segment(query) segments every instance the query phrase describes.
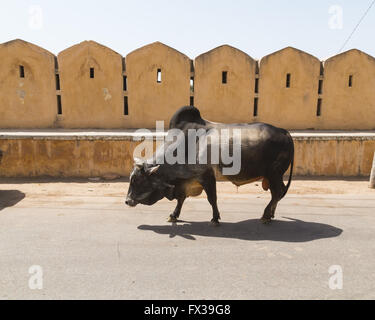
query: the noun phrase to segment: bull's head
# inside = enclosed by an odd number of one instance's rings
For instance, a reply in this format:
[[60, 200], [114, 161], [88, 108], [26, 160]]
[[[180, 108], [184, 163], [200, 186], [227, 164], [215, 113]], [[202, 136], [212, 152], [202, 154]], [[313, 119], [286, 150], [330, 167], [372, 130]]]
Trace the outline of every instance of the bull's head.
[[160, 165], [150, 165], [141, 160], [136, 158], [135, 161], [133, 170], [130, 176], [130, 180], [129, 187], [125, 203], [129, 206], [133, 207], [138, 204], [151, 205], [165, 197], [171, 200], [173, 199], [174, 187], [173, 185], [167, 183], [160, 172]]

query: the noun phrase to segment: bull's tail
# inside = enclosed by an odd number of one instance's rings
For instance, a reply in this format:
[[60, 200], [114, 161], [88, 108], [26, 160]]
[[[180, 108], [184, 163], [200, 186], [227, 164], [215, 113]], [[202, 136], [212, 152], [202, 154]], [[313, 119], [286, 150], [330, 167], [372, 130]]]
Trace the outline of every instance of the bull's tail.
[[293, 172], [294, 158], [294, 144], [292, 139], [291, 137], [292, 148], [291, 152], [292, 154], [292, 158], [290, 166], [290, 170], [289, 179], [284, 192], [281, 198], [281, 199], [284, 198], [291, 184]]

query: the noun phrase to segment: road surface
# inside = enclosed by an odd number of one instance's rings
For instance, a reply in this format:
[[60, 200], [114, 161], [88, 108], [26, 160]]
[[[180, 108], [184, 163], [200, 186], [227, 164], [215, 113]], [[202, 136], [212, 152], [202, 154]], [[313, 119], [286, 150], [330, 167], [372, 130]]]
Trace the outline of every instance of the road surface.
[[166, 222], [166, 218], [173, 211], [175, 203], [163, 200], [151, 207], [141, 206], [129, 208], [123, 204], [128, 184], [124, 182], [55, 181], [46, 179], [40, 181], [14, 179], [0, 182], [0, 299], [375, 299], [375, 191], [367, 188], [367, 181], [301, 179], [293, 182], [290, 192], [279, 204], [276, 213], [276, 220], [269, 225], [264, 225], [258, 220], [270, 199], [270, 193], [262, 191], [259, 183], [237, 189], [228, 183], [218, 183], [218, 196], [222, 220], [221, 227], [210, 226], [211, 208], [204, 196], [188, 199], [183, 208], [180, 222], [174, 225]]

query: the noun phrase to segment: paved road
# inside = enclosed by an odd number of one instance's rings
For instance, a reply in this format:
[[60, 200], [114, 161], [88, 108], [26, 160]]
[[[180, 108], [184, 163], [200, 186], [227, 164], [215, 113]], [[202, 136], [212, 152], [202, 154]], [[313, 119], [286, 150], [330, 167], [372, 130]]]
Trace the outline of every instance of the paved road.
[[[262, 225], [258, 219], [269, 199], [269, 194], [237, 194], [221, 193], [219, 202], [223, 220], [221, 227], [213, 227], [208, 222], [211, 217], [210, 206], [204, 198], [189, 199], [183, 209], [182, 217], [185, 221], [172, 225], [166, 222], [167, 215], [173, 210], [174, 202], [162, 201], [152, 207], [139, 206], [133, 209], [123, 206], [124, 198], [119, 195], [78, 194], [44, 195], [40, 192], [26, 195], [20, 190], [5, 190], [1, 185], [0, 201], [0, 299], [88, 299], [307, 299], [340, 299], [375, 298], [375, 197], [371, 194], [347, 194], [289, 195], [279, 204], [276, 220], [270, 225]], [[29, 268], [34, 265], [41, 266], [43, 273], [43, 290], [33, 290], [29, 289]], [[337, 264], [343, 269], [343, 288], [335, 290], [329, 288], [329, 267]]]

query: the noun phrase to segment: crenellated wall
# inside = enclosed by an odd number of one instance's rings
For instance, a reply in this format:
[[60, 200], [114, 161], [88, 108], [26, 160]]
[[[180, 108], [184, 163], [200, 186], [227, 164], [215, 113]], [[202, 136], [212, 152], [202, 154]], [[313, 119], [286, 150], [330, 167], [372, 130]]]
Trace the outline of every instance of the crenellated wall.
[[58, 126], [65, 128], [118, 128], [126, 126], [128, 120], [122, 114], [122, 102], [123, 98], [122, 83], [122, 71], [123, 59], [121, 55], [104, 46], [92, 41], [85, 41], [61, 52], [58, 56], [58, 73], [60, 84], [60, 90], [57, 95], [61, 95], [61, 114], [58, 115]]
[[184, 105], [194, 105], [200, 109], [203, 117], [212, 121], [232, 123], [263, 121], [288, 129], [365, 130], [375, 130], [375, 58], [355, 49], [339, 54], [322, 62], [317, 58], [296, 48], [288, 47], [264, 57], [258, 62], [245, 53], [228, 45], [221, 46], [198, 56], [194, 61], [178, 51], [159, 42], [152, 43], [130, 53], [125, 58], [112, 50], [93, 41], [85, 41], [63, 51], [56, 57], [48, 51], [21, 40], [15, 40], [0, 45], [0, 128], [104, 128], [154, 128], [156, 120], [165, 120], [167, 126], [170, 118], [177, 109]]
[[214, 49], [197, 57], [194, 62], [195, 69], [194, 76], [195, 83], [194, 90], [194, 104], [201, 112], [204, 117], [212, 121], [219, 122], [251, 122], [256, 119], [252, 115], [252, 111], [255, 94], [255, 81], [257, 69], [257, 62], [245, 53], [228, 45], [224, 45]]
[[154, 128], [157, 120], [164, 120], [167, 125], [175, 110], [184, 105], [189, 105], [191, 60], [186, 56], [178, 51], [159, 42], [155, 42], [134, 51], [128, 54], [125, 61], [127, 82], [128, 86], [126, 93], [128, 100], [128, 128]]
[[319, 60], [313, 56], [304, 52], [290, 47], [286, 48], [271, 54], [261, 59], [260, 63], [259, 86], [259, 107], [257, 120], [281, 127], [292, 129], [318, 128], [322, 117], [316, 115], [317, 110], [318, 92], [321, 64]]
[[354, 49], [327, 59], [324, 64], [324, 76], [322, 112], [321, 121], [318, 128], [325, 129], [338, 128], [346, 130], [357, 129], [375, 129], [375, 59], [363, 52]]
[[0, 45], [0, 128], [38, 128], [51, 127], [55, 126], [57, 118], [56, 105], [55, 66], [55, 56], [51, 53], [39, 47], [21, 40], [15, 40]]

